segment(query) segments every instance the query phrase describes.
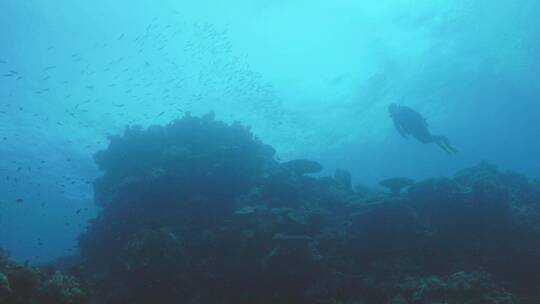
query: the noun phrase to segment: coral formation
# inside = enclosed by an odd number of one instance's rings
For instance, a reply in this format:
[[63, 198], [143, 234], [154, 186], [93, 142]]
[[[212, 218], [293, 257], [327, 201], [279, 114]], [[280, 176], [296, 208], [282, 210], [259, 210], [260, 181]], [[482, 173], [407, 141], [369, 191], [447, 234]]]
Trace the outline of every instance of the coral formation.
[[384, 187], [389, 189], [393, 195], [397, 195], [400, 194], [403, 189], [410, 186], [414, 184], [414, 182], [412, 179], [400, 177], [395, 177], [397, 178], [392, 178], [383, 180], [379, 182], [380, 185]]
[[[280, 163], [273, 158], [273, 149], [254, 138], [250, 131], [238, 124], [228, 125], [213, 120], [211, 116], [196, 118], [189, 115], [164, 127], [129, 128], [124, 135], [112, 138], [109, 148], [96, 154], [96, 160], [105, 173], [96, 182], [96, 202], [105, 208], [80, 240], [84, 268], [96, 287], [96, 297], [100, 303], [175, 303], [444, 303], [518, 303], [520, 297], [540, 297], [535, 287], [540, 281], [540, 275], [531, 269], [539, 269], [540, 236], [531, 223], [539, 221], [522, 212], [523, 208], [538, 208], [539, 189], [524, 176], [500, 171], [487, 164], [459, 172], [455, 178], [432, 179], [416, 183], [406, 178], [394, 178], [380, 182], [392, 193], [372, 195], [369, 189], [353, 192], [350, 173], [339, 169], [333, 177], [316, 177], [308, 175], [322, 171], [321, 164], [307, 160], [296, 160]], [[410, 191], [398, 196], [406, 186]]]
[[317, 162], [311, 160], [297, 159], [298, 160], [293, 160], [285, 162], [280, 164], [280, 167], [286, 170], [294, 173], [300, 175], [318, 173], [322, 170], [322, 166]]
[[[235, 197], [254, 184], [261, 176], [267, 166], [275, 165], [273, 161], [274, 150], [269, 146], [263, 144], [253, 136], [249, 129], [238, 123], [228, 125], [213, 119], [213, 113], [200, 118], [192, 117], [188, 112], [182, 119], [176, 120], [166, 126], [153, 126], [144, 131], [140, 126], [128, 127], [123, 136], [114, 136], [110, 138], [110, 143], [108, 148], [95, 154], [97, 166], [106, 173], [95, 182], [96, 203], [103, 206], [110, 202], [118, 192], [132, 184], [151, 182], [157, 183], [168, 180], [174, 180], [176, 188], [190, 188], [190, 192], [207, 193], [219, 199]], [[212, 191], [207, 191], [208, 186], [212, 186]]]
[[481, 271], [466, 272], [462, 271], [446, 276], [439, 277], [437, 276], [415, 277], [407, 278], [404, 282], [399, 285], [399, 294], [389, 303], [437, 303], [460, 304], [493, 303], [502, 304], [511, 304], [515, 303], [514, 296], [506, 291], [502, 286], [498, 285], [488, 273]]
[[522, 175], [501, 171], [487, 163], [459, 172], [455, 177], [424, 180], [416, 183], [404, 178], [390, 179], [382, 183], [391, 190], [390, 195], [359, 186], [353, 192], [350, 173], [340, 170], [330, 177], [309, 175], [322, 171], [321, 165], [313, 161], [297, 160], [281, 163], [274, 159], [274, 150], [256, 139], [248, 129], [237, 123], [230, 125], [213, 120], [212, 114], [198, 119], [188, 115], [164, 127], [128, 128], [123, 135], [113, 137], [108, 148], [96, 154], [95, 158], [104, 175], [95, 181], [96, 201], [103, 208], [80, 239], [80, 259], [77, 263], [79, 279], [57, 272], [42, 272], [30, 267], [14, 267], [0, 258], [0, 299], [6, 303], [29, 303], [34, 299], [40, 303], [83, 303], [89, 289], [94, 304], [130, 303], [134, 304], [165, 303], [273, 303], [358, 303], [367, 304], [394, 303], [540, 303], [540, 228], [540, 186]]
[[352, 178], [351, 173], [345, 170], [339, 169], [335, 171], [334, 176], [335, 181], [341, 186], [343, 190], [350, 192], [352, 191]]
[[83, 290], [80, 283], [74, 276], [58, 271], [47, 269], [40, 269], [26, 265], [22, 266], [10, 261], [6, 252], [0, 249], [0, 303], [11, 304], [82, 304], [89, 303], [87, 295]]

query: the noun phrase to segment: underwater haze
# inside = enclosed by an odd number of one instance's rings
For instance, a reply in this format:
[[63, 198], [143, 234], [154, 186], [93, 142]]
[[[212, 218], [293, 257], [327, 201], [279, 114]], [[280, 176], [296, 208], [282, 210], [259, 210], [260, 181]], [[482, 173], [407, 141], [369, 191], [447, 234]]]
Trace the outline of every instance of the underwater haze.
[[[336, 211], [319, 202], [316, 209], [303, 206], [306, 201], [334, 196], [347, 203], [360, 201], [367, 206], [376, 202], [429, 201], [427, 192], [413, 190], [412, 182], [447, 177], [468, 168], [477, 168], [483, 177], [492, 176], [510, 195], [508, 207], [526, 196], [530, 215], [540, 209], [538, 178], [540, 174], [540, 1], [530, 0], [513, 1], [461, 0], [270, 1], [266, 0], [134, 1], [1, 0], [0, 9], [0, 245], [15, 262], [38, 266], [61, 258], [82, 256], [87, 268], [117, 269], [95, 261], [121, 253], [151, 237], [182, 239], [181, 255], [193, 260], [208, 253], [193, 240], [202, 226], [208, 235], [228, 228], [207, 227], [200, 223], [219, 223], [223, 214], [278, 214], [277, 209], [327, 210], [333, 219], [320, 222], [321, 227], [341, 227], [356, 220], [341, 218], [352, 209]], [[184, 230], [159, 217], [139, 220], [145, 232], [137, 235], [135, 211], [125, 208], [125, 202], [144, 197], [163, 198], [164, 193], [203, 205], [188, 222], [207, 211], [213, 215]], [[324, 265], [333, 264], [326, 257], [337, 255], [322, 248], [329, 236], [302, 222], [266, 231], [272, 241], [317, 244]], [[426, 119], [429, 131], [436, 135], [425, 143], [410, 129], [408, 138], [400, 135], [399, 122], [388, 112], [391, 104], [406, 106]], [[162, 303], [219, 303], [192, 293], [194, 288], [167, 293]], [[139, 294], [140, 302], [124, 294], [108, 294], [98, 287], [96, 303], [152, 303]], [[261, 245], [244, 246], [266, 258], [278, 255], [284, 246]], [[277, 189], [270, 177], [285, 173], [301, 191]], [[274, 303], [314, 303], [311, 298], [283, 291], [284, 302], [275, 294]], [[378, 182], [395, 177], [411, 182], [409, 193]], [[456, 175], [463, 197], [476, 190], [474, 182]], [[522, 181], [533, 189], [522, 195], [514, 195], [509, 181]], [[228, 294], [223, 303], [264, 303], [257, 296], [240, 299]], [[451, 282], [462, 269], [449, 267], [435, 273]], [[258, 236], [252, 219], [238, 224], [238, 231]], [[316, 192], [328, 179], [346, 188]], [[201, 267], [193, 273], [209, 272], [208, 277], [227, 277], [227, 273]], [[180, 186], [196, 190], [204, 181], [206, 190], [190, 194], [173, 192]], [[447, 139], [458, 153], [445, 153], [437, 136]], [[232, 210], [204, 201], [206, 194], [210, 201], [236, 202]], [[183, 174], [187, 180], [172, 188], [165, 187]], [[120, 240], [129, 239], [123, 249], [107, 246]], [[483, 270], [497, 277], [497, 271], [479, 262]], [[399, 303], [395, 294], [379, 303]], [[135, 263], [124, 262], [120, 268], [136, 269]], [[352, 303], [350, 298], [319, 303]], [[278, 199], [268, 193], [291, 194]], [[97, 274], [87, 276], [112, 283]], [[507, 170], [522, 177], [506, 177]], [[210, 171], [197, 178], [202, 167]], [[118, 235], [116, 241], [104, 238], [108, 235]], [[134, 180], [147, 183], [133, 188]], [[195, 143], [181, 147], [176, 141]], [[154, 184], [165, 176], [167, 183]], [[274, 203], [280, 200], [301, 204]], [[355, 251], [344, 244], [343, 251]], [[399, 295], [410, 301], [403, 290]], [[535, 218], [526, 225], [538, 224]]]

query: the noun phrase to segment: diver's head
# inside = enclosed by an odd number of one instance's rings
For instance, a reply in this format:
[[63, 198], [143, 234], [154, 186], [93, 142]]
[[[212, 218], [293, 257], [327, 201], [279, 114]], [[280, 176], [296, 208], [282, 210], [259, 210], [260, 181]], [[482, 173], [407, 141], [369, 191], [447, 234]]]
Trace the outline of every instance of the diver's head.
[[398, 105], [394, 103], [393, 103], [389, 105], [388, 109], [391, 116], [395, 115], [395, 113], [396, 113], [398, 109]]

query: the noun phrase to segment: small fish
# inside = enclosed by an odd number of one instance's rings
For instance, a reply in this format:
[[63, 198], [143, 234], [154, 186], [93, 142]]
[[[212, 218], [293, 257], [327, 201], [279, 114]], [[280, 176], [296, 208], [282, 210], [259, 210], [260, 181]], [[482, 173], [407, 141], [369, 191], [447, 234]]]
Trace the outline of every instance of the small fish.
[[155, 117], [159, 117], [162, 116], [165, 112], [164, 111], [160, 113]]
[[6, 64], [7, 62], [8, 61], [2, 60], [0, 60], [0, 64]]
[[21, 198], [18, 198], [16, 201], [17, 203], [21, 203], [25, 201]]

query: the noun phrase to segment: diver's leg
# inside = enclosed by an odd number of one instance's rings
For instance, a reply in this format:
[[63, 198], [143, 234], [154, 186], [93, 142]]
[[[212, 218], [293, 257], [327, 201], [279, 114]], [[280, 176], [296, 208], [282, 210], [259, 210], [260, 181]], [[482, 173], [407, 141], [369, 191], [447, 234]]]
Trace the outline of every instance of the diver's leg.
[[449, 148], [449, 147], [444, 144], [443, 142], [439, 141], [435, 141], [436, 144], [443, 150], [447, 153], [450, 154], [452, 154], [452, 152]]
[[447, 137], [443, 136], [433, 136], [433, 138], [438, 145], [446, 152], [450, 154], [459, 152], [458, 151], [458, 150], [451, 145]]
[[443, 136], [442, 137], [442, 141], [443, 143], [448, 149], [449, 150], [454, 153], [456, 153], [459, 151], [456, 148], [451, 145], [447, 137]]

